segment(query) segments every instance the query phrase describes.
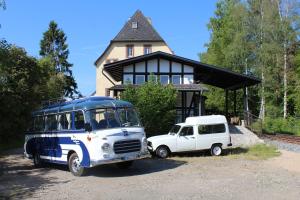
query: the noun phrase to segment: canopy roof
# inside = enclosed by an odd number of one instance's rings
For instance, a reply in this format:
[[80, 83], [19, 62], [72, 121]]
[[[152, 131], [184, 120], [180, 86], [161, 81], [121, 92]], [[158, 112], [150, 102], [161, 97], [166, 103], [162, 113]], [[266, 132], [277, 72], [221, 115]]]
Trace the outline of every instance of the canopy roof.
[[233, 90], [242, 88], [248, 86], [259, 84], [261, 80], [253, 76], [246, 75], [242, 74], [223, 68], [212, 65], [207, 64], [197, 61], [189, 59], [172, 54], [167, 53], [159, 51], [152, 53], [127, 59], [107, 64], [104, 65], [104, 69], [114, 80], [118, 81], [122, 81], [123, 69], [124, 66], [127, 66], [132, 64], [154, 59], [165, 59], [171, 61], [176, 62], [194, 67], [194, 79], [196, 83], [201, 83], [210, 85], [215, 86], [220, 88]]
[[[179, 91], [208, 91], [208, 89], [202, 85], [200, 84], [175, 84], [177, 85], [173, 85], [176, 90]], [[118, 91], [122, 91], [126, 89], [127, 85], [123, 84], [119, 85], [112, 86], [111, 88], [108, 89]], [[141, 85], [131, 85], [131, 87], [138, 87]]]

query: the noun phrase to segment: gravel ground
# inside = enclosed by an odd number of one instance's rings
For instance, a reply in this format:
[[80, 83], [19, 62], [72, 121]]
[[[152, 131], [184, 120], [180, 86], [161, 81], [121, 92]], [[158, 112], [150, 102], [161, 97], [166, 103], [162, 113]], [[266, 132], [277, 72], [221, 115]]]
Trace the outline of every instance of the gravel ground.
[[280, 141], [275, 140], [271, 140], [266, 138], [264, 140], [265, 143], [270, 144], [275, 146], [279, 149], [282, 149], [294, 152], [300, 153], [300, 145], [288, 143]]
[[280, 157], [275, 158], [264, 161], [248, 160], [244, 158], [227, 156], [218, 157], [204, 156], [201, 154], [184, 155], [172, 157], [166, 160], [160, 159], [148, 159], [136, 161], [130, 170], [121, 170], [111, 165], [102, 166], [91, 169], [86, 177], [74, 177], [68, 172], [66, 167], [54, 165], [46, 168], [38, 169], [34, 169], [30, 160], [22, 158], [21, 150], [0, 157], [0, 198], [5, 199], [9, 197], [13, 199], [42, 199], [46, 200], [59, 199], [219, 199], [259, 199], [281, 199], [298, 200], [300, 195], [300, 154], [284, 151]]
[[231, 126], [233, 125], [229, 126], [229, 130], [231, 135], [233, 147], [247, 147], [260, 143], [264, 143], [262, 142], [264, 141], [257, 137], [258, 136], [246, 128], [242, 126]]

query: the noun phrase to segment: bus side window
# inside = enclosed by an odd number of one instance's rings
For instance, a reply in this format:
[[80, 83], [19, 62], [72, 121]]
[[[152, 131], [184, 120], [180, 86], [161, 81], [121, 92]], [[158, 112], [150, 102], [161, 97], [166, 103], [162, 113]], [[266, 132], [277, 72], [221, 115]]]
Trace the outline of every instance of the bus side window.
[[81, 111], [78, 111], [74, 112], [74, 119], [75, 129], [84, 129], [84, 119], [83, 112]]
[[58, 122], [59, 120], [58, 126], [58, 130], [70, 130], [71, 128], [71, 113], [60, 113], [58, 119], [59, 119]]
[[46, 118], [46, 131], [50, 131], [57, 130], [57, 115], [47, 115]]
[[44, 124], [45, 126], [44, 121], [44, 117], [42, 116], [35, 116], [34, 119], [34, 123], [33, 130], [36, 131], [44, 131]]

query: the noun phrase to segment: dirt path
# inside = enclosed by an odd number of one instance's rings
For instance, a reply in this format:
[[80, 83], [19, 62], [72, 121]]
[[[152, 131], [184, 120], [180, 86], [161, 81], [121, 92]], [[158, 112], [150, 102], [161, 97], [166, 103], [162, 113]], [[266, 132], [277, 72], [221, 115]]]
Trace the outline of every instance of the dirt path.
[[176, 156], [166, 160], [156, 159], [149, 159], [137, 161], [130, 170], [121, 170], [111, 165], [97, 167], [93, 169], [84, 177], [75, 177], [70, 174], [65, 167], [53, 165], [47, 168], [41, 169], [34, 169], [30, 161], [22, 158], [21, 154], [14, 154], [2, 156], [0, 162], [0, 198], [10, 197], [14, 199], [104, 199], [281, 199], [298, 200], [300, 195], [300, 164], [299, 160], [300, 154], [286, 152], [282, 151], [282, 156], [265, 161], [257, 161], [245, 160], [241, 158], [231, 158], [227, 156], [220, 157], [200, 156], [196, 156], [184, 157]]

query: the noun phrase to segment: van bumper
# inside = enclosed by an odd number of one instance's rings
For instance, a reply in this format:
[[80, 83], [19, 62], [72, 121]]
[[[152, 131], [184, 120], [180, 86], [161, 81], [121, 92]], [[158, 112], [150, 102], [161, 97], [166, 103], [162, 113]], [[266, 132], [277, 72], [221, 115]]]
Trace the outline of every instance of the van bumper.
[[146, 158], [150, 158], [150, 156], [149, 152], [145, 152], [147, 153], [137, 153], [136, 155], [132, 155], [126, 156], [126, 155], [114, 158], [105, 159], [101, 160], [91, 160], [90, 163], [90, 167], [93, 167], [98, 165], [109, 164], [117, 163], [122, 162], [137, 160]]

